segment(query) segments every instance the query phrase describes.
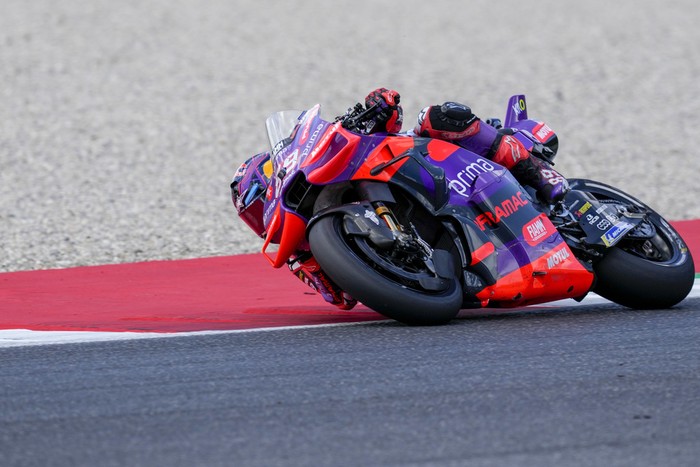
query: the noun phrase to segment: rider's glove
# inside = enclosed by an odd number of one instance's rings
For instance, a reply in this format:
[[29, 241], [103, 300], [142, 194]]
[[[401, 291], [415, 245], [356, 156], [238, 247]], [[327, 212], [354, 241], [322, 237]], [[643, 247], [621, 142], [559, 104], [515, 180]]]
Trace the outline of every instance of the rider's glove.
[[401, 129], [403, 114], [402, 108], [400, 105], [400, 96], [397, 91], [384, 88], [378, 88], [367, 95], [365, 99], [365, 107], [368, 109], [375, 106], [376, 111], [374, 115], [367, 125], [366, 133], [372, 133], [381, 131], [385, 131], [391, 133], [398, 133]]

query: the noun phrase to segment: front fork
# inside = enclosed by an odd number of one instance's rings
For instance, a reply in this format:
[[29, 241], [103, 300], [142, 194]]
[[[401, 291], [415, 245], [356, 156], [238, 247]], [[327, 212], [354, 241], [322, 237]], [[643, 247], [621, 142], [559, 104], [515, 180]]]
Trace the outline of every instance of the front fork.
[[417, 256], [425, 262], [429, 269], [434, 270], [432, 263], [433, 249], [429, 243], [422, 239], [414, 225], [409, 220], [408, 225], [402, 225], [397, 219], [393, 212], [385, 203], [397, 203], [388, 185], [384, 183], [364, 180], [358, 183], [356, 187], [361, 198], [369, 201], [379, 219], [383, 220], [391, 232], [394, 239], [394, 246], [395, 250], [398, 255], [407, 255], [412, 258]]
[[375, 213], [385, 222], [396, 238], [397, 238], [403, 233], [403, 229], [396, 219], [393, 213], [382, 201], [376, 201], [371, 203], [375, 210]]
[[[409, 223], [409, 227], [402, 226], [397, 220], [390, 208], [380, 201], [376, 201], [371, 203], [378, 217], [384, 221], [394, 236], [396, 251], [400, 251], [399, 255], [403, 254], [420, 260], [433, 274], [437, 274], [433, 259], [434, 250], [429, 243], [422, 239], [414, 225]], [[405, 231], [410, 227], [410, 233]]]

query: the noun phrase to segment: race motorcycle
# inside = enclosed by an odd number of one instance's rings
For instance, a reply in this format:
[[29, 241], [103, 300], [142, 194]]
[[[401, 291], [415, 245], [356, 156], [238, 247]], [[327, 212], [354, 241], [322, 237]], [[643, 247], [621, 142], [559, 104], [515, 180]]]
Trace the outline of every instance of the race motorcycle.
[[[691, 255], [682, 238], [666, 220], [643, 202], [609, 185], [587, 179], [567, 179], [571, 189], [563, 200], [551, 206], [540, 201], [532, 188], [521, 186], [506, 168], [449, 142], [406, 134], [362, 134], [369, 117], [378, 110], [358, 104], [332, 122], [321, 119], [319, 104], [306, 111], [283, 111], [268, 117], [266, 124], [272, 151], [255, 164], [241, 165], [230, 188], [240, 217], [264, 240], [262, 252], [274, 268], [280, 268], [302, 254], [311, 252], [326, 274], [343, 290], [370, 308], [390, 318], [415, 326], [450, 322], [463, 308], [492, 307], [518, 307], [569, 298], [580, 300], [591, 291], [621, 305], [639, 309], [668, 308], [684, 300], [693, 286], [695, 270]], [[496, 119], [489, 123], [520, 140], [534, 156], [553, 166], [558, 144], [557, 135], [546, 123], [529, 118], [524, 94], [510, 97], [504, 126]], [[276, 254], [269, 247], [278, 244]]]

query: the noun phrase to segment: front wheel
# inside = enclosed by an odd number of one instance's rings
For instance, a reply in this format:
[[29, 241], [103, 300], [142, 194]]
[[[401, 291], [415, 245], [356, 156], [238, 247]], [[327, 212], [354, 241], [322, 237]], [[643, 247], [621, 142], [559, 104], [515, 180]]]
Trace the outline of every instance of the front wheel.
[[411, 262], [397, 261], [396, 256], [371, 244], [366, 237], [351, 235], [344, 229], [343, 214], [332, 214], [319, 219], [311, 226], [308, 237], [312, 252], [324, 271], [345, 291], [370, 308], [388, 317], [410, 325], [433, 325], [446, 323], [455, 317], [461, 308], [462, 300], [462, 290], [457, 280], [453, 277], [445, 280], [444, 284], [436, 291], [434, 287], [422, 288], [421, 283], [429, 283], [435, 279], [426, 268], [421, 267], [418, 261]]

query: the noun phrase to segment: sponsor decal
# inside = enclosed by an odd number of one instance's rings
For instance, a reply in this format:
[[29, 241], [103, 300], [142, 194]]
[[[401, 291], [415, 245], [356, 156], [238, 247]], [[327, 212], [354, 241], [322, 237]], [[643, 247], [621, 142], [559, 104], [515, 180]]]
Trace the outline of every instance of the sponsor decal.
[[523, 159], [526, 158], [525, 148], [517, 138], [507, 135], [502, 138], [500, 147], [497, 152], [497, 156], [501, 155], [501, 156], [505, 157], [504, 153], [510, 155], [514, 164]]
[[290, 147], [286, 146], [290, 143], [288, 138], [280, 141], [276, 144], [272, 150], [272, 154], [275, 156], [278, 156], [284, 153]]
[[428, 111], [430, 107], [424, 107], [419, 113], [417, 121], [417, 126], [420, 127], [424, 122], [427, 112]]
[[574, 213], [576, 217], [581, 218], [592, 206], [591, 202], [586, 202], [581, 208]]
[[552, 255], [547, 258], [547, 265], [548, 269], [551, 269], [566, 261], [571, 255], [567, 247], [566, 246], [555, 251]]
[[512, 106], [512, 110], [514, 111], [516, 115], [520, 115], [520, 113], [526, 109], [526, 104], [524, 99], [520, 98], [517, 103], [516, 103]]
[[495, 170], [495, 166], [485, 159], [481, 158], [477, 158], [475, 162], [468, 164], [465, 168], [458, 172], [455, 179], [449, 180], [449, 188], [455, 191], [462, 196], [469, 197], [468, 190], [473, 184], [476, 178], [481, 174]]
[[619, 217], [617, 215], [610, 212], [612, 210], [606, 205], [601, 205], [600, 207], [596, 209], [596, 213], [601, 214], [611, 223], [616, 223], [619, 221]]
[[602, 231], [606, 231], [613, 225], [613, 221], [599, 215], [587, 214], [585, 218], [587, 222], [591, 225], [596, 227], [597, 229]]
[[317, 114], [320, 106], [316, 106], [313, 108], [304, 115], [302, 122], [304, 125], [299, 143], [300, 146], [306, 141], [309, 136], [310, 128], [314, 118]]
[[323, 124], [319, 124], [311, 135], [311, 136], [303, 150], [301, 154], [301, 159], [305, 159], [309, 154], [316, 140], [320, 134], [323, 128]]
[[556, 232], [556, 231], [551, 223], [544, 214], [539, 214], [541, 215], [529, 222], [523, 227], [522, 232], [524, 240], [531, 246], [535, 246]]
[[479, 132], [480, 128], [480, 121], [476, 121], [468, 125], [466, 129], [461, 132], [452, 132], [440, 131], [436, 132], [434, 137], [438, 137], [439, 139], [452, 140], [457, 140], [466, 138], [474, 135]]
[[247, 161], [241, 164], [236, 171], [233, 177], [234, 180], [244, 175], [248, 166], [248, 165]]
[[[590, 225], [594, 225], [600, 220], [600, 216], [591, 214], [587, 214], [589, 215], [586, 215], [585, 219]], [[608, 225], [606, 228], [609, 227]], [[606, 229], [601, 229], [604, 230]]]
[[282, 168], [288, 173], [297, 166], [299, 152], [296, 148], [293, 152], [286, 156], [282, 164]]
[[267, 226], [269, 222], [274, 210], [278, 204], [278, 200], [272, 200], [268, 205], [263, 215], [263, 223]]
[[611, 228], [602, 236], [602, 240], [605, 245], [609, 247], [616, 243], [622, 236], [634, 227], [634, 225], [626, 222], [622, 222], [615, 225]]
[[547, 141], [551, 137], [554, 132], [546, 123], [541, 123], [533, 129], [533, 134], [536, 139], [543, 143]]
[[503, 219], [508, 217], [518, 211], [521, 207], [526, 205], [529, 203], [527, 199], [523, 198], [522, 192], [518, 191], [515, 195], [505, 200], [494, 208], [494, 212], [486, 212], [477, 216], [476, 219], [477, 224], [482, 231], [486, 230], [486, 226], [493, 227]]
[[312, 122], [310, 119], [304, 126], [302, 130], [302, 133], [300, 138], [299, 145], [304, 144], [309, 136], [310, 131], [310, 127]]
[[607, 230], [612, 224], [613, 223], [606, 219], [601, 219], [596, 226], [599, 230]]
[[370, 210], [366, 210], [364, 216], [366, 218], [370, 220], [377, 225], [381, 224], [380, 223], [379, 219], [376, 213]]
[[281, 167], [275, 178], [275, 187], [274, 189], [276, 193], [280, 193], [283, 186], [290, 181], [294, 177], [287, 177], [291, 172], [297, 169], [299, 158], [299, 150], [295, 149], [294, 151], [287, 155], [282, 159], [282, 155], [276, 157], [283, 160], [280, 164], [276, 164]]
[[314, 147], [309, 156], [309, 159], [314, 160], [318, 154], [321, 149], [325, 150], [331, 139], [335, 135], [338, 130], [339, 123], [332, 126], [324, 133], [319, 142], [319, 144]]
[[316, 285], [303, 270], [301, 268], [294, 272], [293, 272], [298, 278], [313, 290], [317, 292], [318, 292], [318, 289]]
[[568, 181], [560, 174], [556, 171], [552, 169], [544, 169], [540, 171], [541, 176], [546, 178], [549, 183], [553, 185], [564, 184], [568, 187]]

